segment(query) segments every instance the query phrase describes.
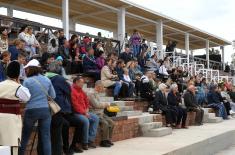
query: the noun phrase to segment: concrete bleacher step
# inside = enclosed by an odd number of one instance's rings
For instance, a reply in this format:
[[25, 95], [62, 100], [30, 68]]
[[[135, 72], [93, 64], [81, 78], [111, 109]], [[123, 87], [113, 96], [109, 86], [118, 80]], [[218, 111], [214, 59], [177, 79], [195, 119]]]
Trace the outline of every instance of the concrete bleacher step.
[[161, 127], [161, 128], [152, 129], [148, 130], [148, 132], [143, 133], [143, 136], [146, 137], [161, 137], [172, 134], [172, 128], [165, 127]]
[[140, 130], [141, 128], [142, 133], [145, 133], [152, 129], [154, 129], [161, 128], [163, 124], [162, 122], [152, 122], [148, 123], [145, 123], [140, 125]]
[[113, 103], [114, 102], [114, 98], [113, 97], [101, 96], [100, 98], [99, 96], [100, 102], [104, 102], [108, 103], [112, 102]]
[[133, 111], [134, 110], [133, 106], [119, 106], [121, 112], [122, 111]]
[[223, 121], [224, 120], [220, 117], [215, 117], [213, 118], [209, 118], [207, 123], [219, 123]]
[[138, 124], [140, 125], [145, 123], [149, 123], [153, 122], [153, 117], [158, 116], [156, 115], [161, 115], [159, 114], [150, 114], [146, 112], [144, 113], [141, 114], [143, 115], [129, 117], [130, 119], [133, 118], [137, 118], [138, 120]]
[[126, 105], [125, 101], [113, 101], [112, 103], [116, 104], [118, 106], [125, 106]]
[[117, 116], [125, 116], [129, 117], [142, 115], [142, 111], [123, 111], [118, 113], [117, 112]]

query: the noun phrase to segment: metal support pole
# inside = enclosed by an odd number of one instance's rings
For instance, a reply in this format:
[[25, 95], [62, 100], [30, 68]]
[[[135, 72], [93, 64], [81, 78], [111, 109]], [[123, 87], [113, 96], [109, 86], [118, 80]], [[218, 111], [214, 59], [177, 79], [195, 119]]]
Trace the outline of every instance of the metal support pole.
[[69, 25], [69, 30], [74, 31], [76, 31], [76, 22], [74, 20], [70, 20]]
[[210, 68], [209, 64], [210, 65], [209, 52], [209, 40], [206, 40], [206, 56], [207, 66], [208, 70]]
[[118, 35], [117, 37], [120, 42], [121, 47], [121, 51], [124, 51], [125, 45], [125, 18], [126, 12], [125, 8], [120, 8], [118, 14], [118, 20], [117, 18], [118, 22], [118, 28], [117, 33], [118, 31]]
[[165, 56], [163, 49], [163, 23], [161, 19], [160, 21], [159, 19], [158, 24], [156, 24], [156, 29], [157, 35], [156, 33], [157, 48], [159, 52], [159, 57], [160, 59], [164, 59], [164, 54]]
[[190, 59], [189, 50], [189, 35], [187, 32], [185, 35], [185, 49], [187, 56], [187, 61], [188, 69], [189, 71], [189, 65], [190, 61], [189, 57]]
[[12, 17], [13, 17], [13, 8], [11, 7], [7, 7], [7, 16]]
[[222, 58], [223, 70], [225, 70], [225, 59], [224, 50], [224, 46], [221, 46], [220, 48], [222, 52], [221, 55]]
[[69, 39], [69, 0], [63, 0], [62, 3], [62, 17], [63, 27], [66, 39]]

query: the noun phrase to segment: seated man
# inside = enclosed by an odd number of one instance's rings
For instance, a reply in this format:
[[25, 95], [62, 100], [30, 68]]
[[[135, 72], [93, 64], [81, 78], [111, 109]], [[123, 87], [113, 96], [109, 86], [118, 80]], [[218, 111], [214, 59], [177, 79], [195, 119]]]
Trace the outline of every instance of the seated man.
[[109, 105], [110, 107], [110, 103], [108, 103], [100, 102], [100, 97], [104, 91], [104, 87], [101, 81], [99, 79], [95, 84], [95, 92], [90, 93], [88, 94], [90, 103], [91, 103], [92, 108], [89, 110], [91, 111], [99, 116], [100, 123], [101, 139], [100, 146], [103, 147], [109, 147], [113, 145], [112, 141], [111, 143], [113, 130], [114, 126], [114, 123], [111, 118], [110, 118], [106, 115], [103, 112], [105, 107], [106, 109]]
[[217, 85], [211, 85], [210, 88], [210, 90], [207, 96], [208, 103], [208, 107], [212, 108], [216, 110], [218, 110], [218, 116], [224, 118], [222, 119], [227, 119], [228, 117], [227, 113], [222, 101], [223, 101], [222, 96], [221, 97], [220, 93], [218, 93], [219, 90]]
[[99, 120], [98, 116], [94, 114], [89, 112], [89, 108], [90, 104], [88, 98], [86, 94], [82, 89], [84, 84], [84, 80], [81, 76], [77, 77], [73, 80], [73, 84], [71, 90], [71, 97], [73, 109], [75, 113], [75, 116], [81, 121], [83, 125], [82, 128], [82, 147], [84, 150], [88, 150], [88, 147], [92, 148], [96, 148], [96, 146], [94, 142], [96, 137], [97, 129], [99, 122]]
[[[168, 95], [167, 98], [169, 106], [177, 112], [177, 120], [176, 127], [179, 128], [186, 128], [187, 130], [186, 123], [187, 115], [187, 111], [186, 109], [181, 107], [179, 104], [181, 101], [181, 95], [179, 93], [178, 89], [178, 85], [176, 84], [172, 84], [171, 86], [171, 90]], [[181, 126], [180, 127], [181, 120], [182, 122]]]
[[153, 110], [155, 111], [160, 110], [164, 113], [161, 114], [164, 114], [166, 118], [166, 126], [169, 127], [176, 127], [176, 123], [177, 113], [174, 109], [170, 108], [170, 107], [167, 102], [166, 94], [166, 90], [167, 86], [163, 83], [162, 82], [159, 86], [159, 91], [156, 92], [155, 98], [153, 102]]
[[188, 88], [183, 97], [184, 97], [184, 101], [185, 105], [186, 106], [188, 111], [192, 111], [196, 112], [196, 116], [195, 121], [196, 125], [202, 125], [203, 123], [202, 124], [204, 114], [204, 110], [197, 104], [195, 94], [196, 89], [194, 85], [189, 85]]

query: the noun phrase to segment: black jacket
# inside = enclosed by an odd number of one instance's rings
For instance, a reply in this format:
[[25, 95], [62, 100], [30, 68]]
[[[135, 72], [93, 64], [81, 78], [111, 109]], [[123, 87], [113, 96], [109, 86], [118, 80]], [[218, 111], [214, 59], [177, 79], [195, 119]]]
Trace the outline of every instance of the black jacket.
[[168, 97], [167, 95], [168, 105], [172, 106], [176, 107], [174, 106], [179, 106], [179, 104], [181, 101], [181, 97], [179, 93], [178, 92], [175, 96], [174, 93], [172, 92], [173, 91], [169, 92]]
[[161, 91], [157, 91], [155, 95], [155, 98], [153, 102], [153, 107], [154, 111], [160, 110], [159, 109], [163, 111], [167, 109], [168, 109], [168, 105], [166, 95], [165, 97]]
[[185, 106], [189, 109], [191, 108], [195, 108], [199, 107], [196, 101], [196, 98], [194, 94], [187, 90], [187, 91], [184, 95], [184, 102]]

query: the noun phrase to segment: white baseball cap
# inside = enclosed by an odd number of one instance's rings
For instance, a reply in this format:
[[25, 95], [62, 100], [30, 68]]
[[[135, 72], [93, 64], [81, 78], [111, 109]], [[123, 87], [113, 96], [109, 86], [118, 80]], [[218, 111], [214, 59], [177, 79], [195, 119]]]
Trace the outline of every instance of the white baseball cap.
[[24, 66], [24, 68], [31, 67], [40, 67], [40, 64], [38, 60], [34, 59], [31, 60], [31, 62], [30, 60], [26, 66]]

